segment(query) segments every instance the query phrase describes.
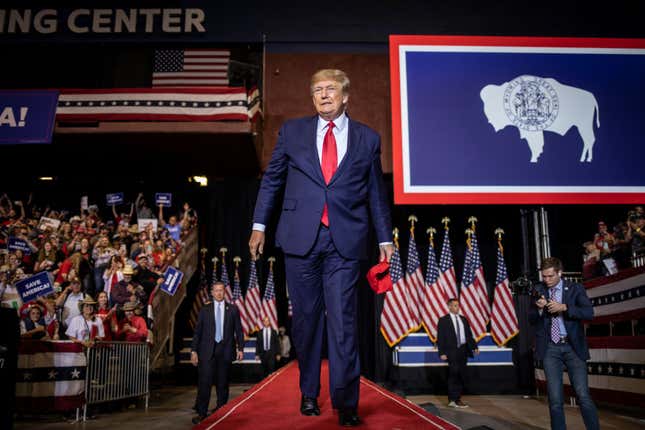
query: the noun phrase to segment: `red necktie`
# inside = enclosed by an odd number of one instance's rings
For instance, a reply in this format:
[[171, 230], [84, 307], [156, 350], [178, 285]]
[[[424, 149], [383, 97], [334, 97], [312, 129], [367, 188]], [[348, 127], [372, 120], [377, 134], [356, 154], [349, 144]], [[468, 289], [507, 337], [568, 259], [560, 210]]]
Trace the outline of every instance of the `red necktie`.
[[[321, 167], [325, 183], [328, 184], [337, 169], [337, 149], [335, 137], [333, 131], [334, 123], [330, 121], [328, 124], [328, 129], [324, 137], [322, 151], [322, 157]], [[321, 223], [326, 226], [329, 226], [328, 208], [326, 202], [321, 219]]]

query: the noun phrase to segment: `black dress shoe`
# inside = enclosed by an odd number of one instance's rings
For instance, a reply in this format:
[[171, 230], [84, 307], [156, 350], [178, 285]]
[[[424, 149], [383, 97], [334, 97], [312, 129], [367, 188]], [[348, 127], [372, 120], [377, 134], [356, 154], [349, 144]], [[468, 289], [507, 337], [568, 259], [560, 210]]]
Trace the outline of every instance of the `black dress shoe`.
[[361, 420], [357, 414], [356, 410], [345, 410], [343, 411], [339, 411], [339, 425], [346, 427], [355, 427], [361, 424]]
[[206, 416], [198, 415], [192, 418], [192, 423], [196, 425], [197, 424], [198, 424], [206, 418]]
[[302, 415], [309, 416], [320, 416], [320, 410], [317, 403], [317, 399], [308, 397], [302, 396], [300, 410]]

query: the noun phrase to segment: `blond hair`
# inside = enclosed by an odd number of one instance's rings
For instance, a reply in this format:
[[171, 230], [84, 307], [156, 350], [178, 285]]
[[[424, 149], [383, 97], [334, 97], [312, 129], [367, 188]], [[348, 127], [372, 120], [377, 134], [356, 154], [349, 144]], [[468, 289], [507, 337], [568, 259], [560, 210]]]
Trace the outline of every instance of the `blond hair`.
[[343, 94], [348, 94], [350, 86], [350, 81], [347, 75], [344, 71], [337, 69], [321, 69], [314, 73], [311, 78], [310, 86], [310, 90], [312, 95], [315, 84], [321, 81], [328, 80], [335, 81], [341, 85]]

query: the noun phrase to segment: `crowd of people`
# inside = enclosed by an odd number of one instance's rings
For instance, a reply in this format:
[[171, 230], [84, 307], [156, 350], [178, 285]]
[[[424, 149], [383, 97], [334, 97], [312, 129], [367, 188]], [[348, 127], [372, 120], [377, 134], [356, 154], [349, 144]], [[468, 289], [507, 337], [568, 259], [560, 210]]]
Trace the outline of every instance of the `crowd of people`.
[[[99, 340], [115, 340], [141, 342], [150, 341], [149, 331], [152, 322], [146, 311], [148, 303], [163, 282], [163, 275], [180, 250], [185, 236], [197, 224], [196, 212], [185, 202], [180, 214], [164, 219], [163, 206], [159, 206], [155, 225], [153, 212], [141, 192], [125, 212], [119, 212], [114, 204], [105, 216], [96, 205], [83, 205], [78, 213], [36, 206], [30, 194], [28, 201], [13, 200], [5, 193], [0, 198], [0, 306], [15, 309], [21, 319], [21, 335], [22, 339], [59, 340], [67, 339], [89, 347]], [[54, 292], [26, 303], [22, 299], [15, 283], [41, 272], [48, 272]]]
[[583, 258], [583, 279], [590, 279], [600, 276], [612, 274], [621, 269], [632, 267], [634, 261], [645, 254], [645, 214], [642, 206], [637, 206], [628, 212], [626, 220], [615, 225], [611, 231], [603, 220], [598, 222], [598, 230], [595, 234], [593, 240], [588, 241], [583, 244], [585, 252]]

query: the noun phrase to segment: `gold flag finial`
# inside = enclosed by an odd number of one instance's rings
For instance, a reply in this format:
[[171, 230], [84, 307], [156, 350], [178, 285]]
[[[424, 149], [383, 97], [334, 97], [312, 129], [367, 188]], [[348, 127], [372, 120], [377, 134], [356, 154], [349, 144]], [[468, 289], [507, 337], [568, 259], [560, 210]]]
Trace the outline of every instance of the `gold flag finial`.
[[399, 247], [398, 243], [399, 233], [399, 229], [395, 227], [393, 230], [393, 237], [394, 243], [397, 248]]
[[414, 238], [414, 235], [415, 223], [418, 222], [418, 218], [413, 214], [408, 217], [408, 221], [411, 222], [410, 233], [412, 238]]
[[211, 261], [215, 264], [218, 262], [219, 262], [219, 258], [216, 256], [214, 256]]
[[236, 255], [233, 259], [233, 263], [234, 262], [236, 266], [239, 266], [239, 264], [241, 261], [241, 257], [237, 256]]
[[266, 260], [268, 261], [270, 266], [270, 270], [273, 270], [273, 265], [276, 260], [276, 258], [272, 256], [273, 257], [270, 257]]
[[208, 249], [204, 247], [205, 248], [201, 248], [200, 251], [202, 255], [203, 256], [204, 256], [208, 253]]
[[435, 232], [436, 234], [436, 229], [433, 227], [429, 227], [426, 231], [426, 232], [429, 236], [429, 241], [431, 246], [434, 247], [433, 242]]
[[502, 238], [505, 233], [503, 229], [501, 228], [497, 228], [494, 233], [497, 235], [498, 244], [499, 248], [503, 255], [503, 251]]
[[219, 252], [225, 256], [228, 251], [227, 247], [221, 247], [219, 250]]
[[444, 228], [445, 230], [449, 230], [449, 223], [451, 222], [450, 218], [446, 216], [442, 218], [441, 223], [444, 224]]
[[472, 245], [471, 245], [473, 230], [469, 228], [465, 230], [465, 234], [467, 235], [467, 239], [466, 242], [468, 249], [472, 249]]
[[468, 218], [468, 224], [469, 222], [471, 226], [470, 228], [474, 234], [476, 228], [476, 224], [478, 221], [478, 219], [474, 216], [472, 216]]

